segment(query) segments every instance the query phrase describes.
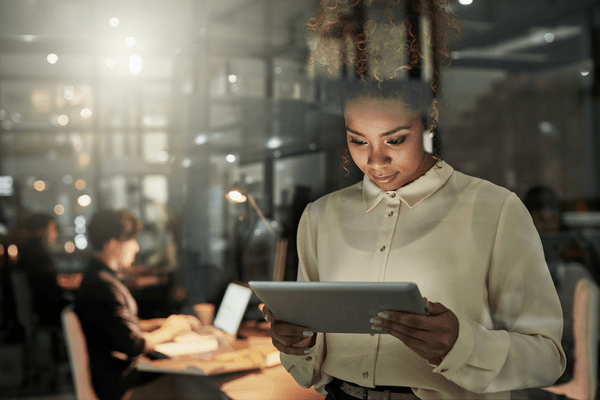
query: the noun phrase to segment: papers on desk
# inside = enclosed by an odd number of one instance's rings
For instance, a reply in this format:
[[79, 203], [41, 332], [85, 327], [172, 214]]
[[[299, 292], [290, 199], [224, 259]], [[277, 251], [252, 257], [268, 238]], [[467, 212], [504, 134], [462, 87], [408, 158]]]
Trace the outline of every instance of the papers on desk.
[[210, 335], [203, 335], [193, 332], [189, 332], [175, 337], [172, 342], [163, 343], [155, 346], [155, 350], [170, 357], [203, 353], [214, 351], [218, 349], [219, 345], [218, 340], [214, 337]]
[[155, 360], [138, 364], [136, 369], [151, 372], [204, 375], [206, 376], [245, 371], [257, 370], [268, 367], [280, 364], [279, 353], [272, 345], [268, 346], [255, 345], [239, 350], [230, 351], [216, 354], [206, 359], [182, 356], [170, 359]]

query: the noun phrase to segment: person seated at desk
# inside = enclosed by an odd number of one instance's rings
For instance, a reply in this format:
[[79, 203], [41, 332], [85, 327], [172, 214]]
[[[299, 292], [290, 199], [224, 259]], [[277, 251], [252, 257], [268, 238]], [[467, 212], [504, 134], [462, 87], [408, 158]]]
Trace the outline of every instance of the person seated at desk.
[[[121, 399], [128, 392], [135, 398], [138, 386], [151, 382], [157, 390], [146, 390], [141, 398], [164, 398], [166, 390], [174, 399], [176, 390], [173, 386], [159, 381], [165, 377], [157, 374], [144, 374], [135, 369], [136, 363], [141, 356], [151, 354], [156, 345], [172, 340], [176, 336], [200, 327], [200, 322], [197, 318], [187, 315], [172, 315], [165, 319], [139, 320], [137, 313], [137, 305], [129, 290], [119, 279], [118, 272], [131, 266], [139, 249], [136, 239], [141, 223], [128, 211], [101, 210], [94, 215], [88, 227], [88, 235], [95, 252], [84, 273], [83, 279], [75, 297], [75, 310], [80, 319], [87, 343], [93, 387], [99, 399]], [[157, 397], [146, 397], [152, 393]]]
[[58, 275], [56, 266], [49, 249], [56, 243], [59, 234], [55, 219], [50, 215], [42, 213], [34, 213], [27, 217], [22, 228], [16, 236], [15, 241], [19, 250], [19, 258], [16, 266], [27, 275], [29, 285], [31, 289], [33, 309], [35, 313], [34, 317], [39, 324], [49, 326], [60, 326], [60, 314], [62, 310], [69, 302], [65, 296], [65, 292], [59, 284], [57, 279]]

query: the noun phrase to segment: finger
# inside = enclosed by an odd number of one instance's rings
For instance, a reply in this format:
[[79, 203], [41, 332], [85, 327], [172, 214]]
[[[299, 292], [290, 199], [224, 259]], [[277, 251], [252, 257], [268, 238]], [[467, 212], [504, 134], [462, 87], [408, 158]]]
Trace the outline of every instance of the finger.
[[259, 306], [263, 317], [265, 321], [269, 322], [273, 322], [275, 318], [274, 317], [274, 316], [267, 306], [263, 303], [261, 303], [262, 307]]
[[314, 332], [311, 331], [306, 328], [297, 325], [289, 324], [279, 321], [275, 321], [271, 324], [270, 331], [271, 336], [275, 336], [279, 338], [289, 338], [285, 341], [293, 340], [292, 338], [299, 338], [299, 340], [309, 337], [309, 338], [314, 336]]
[[433, 302], [429, 302], [427, 306], [427, 310], [429, 311], [430, 315], [435, 315], [443, 313], [448, 311], [450, 310], [443, 305], [444, 304]]
[[310, 348], [312, 347], [309, 343], [303, 346], [289, 346], [276, 340], [273, 338], [272, 342], [275, 348], [281, 352], [292, 355], [305, 355], [310, 353]]
[[424, 330], [429, 330], [430, 320], [430, 316], [409, 313], [390, 311], [379, 312], [375, 318], [383, 321], [387, 321], [393, 323], [401, 324], [412, 328]]

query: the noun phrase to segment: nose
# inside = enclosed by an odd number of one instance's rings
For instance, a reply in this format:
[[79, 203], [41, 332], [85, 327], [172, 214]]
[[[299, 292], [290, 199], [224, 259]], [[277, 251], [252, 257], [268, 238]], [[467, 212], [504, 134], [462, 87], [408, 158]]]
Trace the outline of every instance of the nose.
[[368, 165], [374, 168], [380, 168], [385, 166], [391, 162], [391, 158], [384, 149], [377, 147], [373, 147], [369, 154], [368, 161]]
[[136, 239], [134, 239], [135, 247], [134, 245], [135, 253], [138, 253], [140, 249], [139, 244]]

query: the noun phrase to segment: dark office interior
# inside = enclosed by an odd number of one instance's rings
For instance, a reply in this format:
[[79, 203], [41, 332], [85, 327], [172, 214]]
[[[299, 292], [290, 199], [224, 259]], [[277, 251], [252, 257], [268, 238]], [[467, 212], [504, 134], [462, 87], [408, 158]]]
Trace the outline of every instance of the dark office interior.
[[[68, 300], [76, 289], [92, 251], [85, 229], [97, 209], [130, 209], [144, 225], [137, 239], [140, 250], [123, 279], [138, 303], [140, 318], [161, 318], [173, 313], [193, 313], [195, 303], [212, 303], [218, 307], [229, 281], [295, 280], [297, 271], [296, 232], [301, 213], [310, 201], [363, 180], [362, 173], [353, 165], [344, 171], [342, 153], [346, 143], [343, 114], [330, 82], [346, 77], [308, 67], [307, 60], [315, 43], [305, 26], [317, 9], [316, 0], [125, 0], [4, 0], [0, 2], [0, 227], [3, 289], [0, 339], [0, 399], [76, 399], [72, 370], [60, 327], [47, 328], [35, 315], [20, 315], [24, 291], [7, 288], [10, 267], [21, 257], [10, 242], [32, 213], [50, 214], [55, 220], [59, 237], [49, 248]], [[524, 200], [531, 187], [550, 187], [558, 197], [562, 229], [580, 238], [577, 246], [554, 249], [566, 260], [582, 264], [596, 283], [600, 283], [600, 6], [596, 0], [450, 0], [448, 7], [461, 20], [460, 32], [448, 42], [453, 61], [441, 67], [441, 92], [438, 133], [441, 140], [440, 154], [454, 169], [507, 188]], [[594, 322], [593, 391], [598, 396], [598, 323]], [[254, 296], [243, 318], [252, 322], [262, 319]], [[240, 192], [243, 203], [228, 195], [234, 189]]]

